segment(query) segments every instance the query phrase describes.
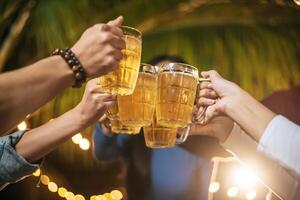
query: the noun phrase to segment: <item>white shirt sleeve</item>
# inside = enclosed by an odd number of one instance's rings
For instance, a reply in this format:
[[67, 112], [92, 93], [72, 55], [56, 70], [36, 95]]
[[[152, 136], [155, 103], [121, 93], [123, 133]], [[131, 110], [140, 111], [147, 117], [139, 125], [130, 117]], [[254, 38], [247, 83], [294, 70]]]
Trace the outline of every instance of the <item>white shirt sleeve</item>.
[[263, 184], [264, 184], [269, 188], [276, 194], [283, 199], [288, 200], [300, 199], [298, 198], [299, 184], [298, 177], [296, 177], [287, 170], [278, 162], [270, 158], [262, 152], [257, 149], [257, 143], [251, 138], [236, 124], [234, 124], [233, 130], [225, 142], [221, 144], [224, 148], [230, 152], [243, 164], [256, 174]]
[[268, 156], [275, 160], [279, 162], [284, 166], [293, 170], [300, 176], [300, 126], [299, 126], [280, 115], [276, 115], [278, 116], [274, 117], [267, 127], [259, 142], [258, 149]]

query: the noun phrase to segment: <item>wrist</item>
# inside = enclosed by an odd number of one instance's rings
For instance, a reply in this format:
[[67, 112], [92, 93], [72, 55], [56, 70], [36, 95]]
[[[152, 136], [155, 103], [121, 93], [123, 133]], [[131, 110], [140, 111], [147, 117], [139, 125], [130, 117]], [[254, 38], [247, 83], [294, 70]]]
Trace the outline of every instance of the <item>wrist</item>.
[[87, 119], [84, 115], [80, 106], [80, 104], [78, 105], [74, 108], [71, 111], [70, 109], [70, 114], [71, 114], [74, 126], [76, 126], [78, 130], [79, 131], [85, 128], [86, 128], [87, 124], [88, 124], [88, 120]]

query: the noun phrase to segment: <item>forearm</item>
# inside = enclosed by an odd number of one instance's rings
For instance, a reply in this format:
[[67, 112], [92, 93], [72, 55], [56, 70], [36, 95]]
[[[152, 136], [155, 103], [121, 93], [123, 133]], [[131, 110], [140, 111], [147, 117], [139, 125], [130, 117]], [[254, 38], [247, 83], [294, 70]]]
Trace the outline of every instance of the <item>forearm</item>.
[[0, 96], [0, 120], [1, 118], [0, 135], [12, 128], [19, 122], [25, 118], [28, 114], [33, 112], [65, 89], [71, 86], [74, 82], [72, 70], [68, 67], [67, 63], [59, 56], [54, 56], [42, 60], [16, 71], [9, 72], [1, 75], [0, 78], [0, 90], [3, 95]]
[[85, 124], [81, 124], [81, 119], [74, 110], [70, 111], [48, 123], [37, 128], [31, 130], [25, 133], [16, 146], [16, 150], [18, 154], [24, 157], [27, 161], [31, 162], [35, 162], [43, 157], [54, 149], [60, 144], [64, 142], [74, 135], [80, 131], [85, 128]]
[[228, 104], [225, 110], [225, 113], [232, 118], [235, 122], [239, 124], [246, 133], [257, 141], [259, 141], [265, 130], [270, 121], [274, 118], [276, 114], [274, 113], [266, 107], [256, 100], [246, 92], [239, 88], [239, 91], [236, 91], [239, 93], [238, 98]]

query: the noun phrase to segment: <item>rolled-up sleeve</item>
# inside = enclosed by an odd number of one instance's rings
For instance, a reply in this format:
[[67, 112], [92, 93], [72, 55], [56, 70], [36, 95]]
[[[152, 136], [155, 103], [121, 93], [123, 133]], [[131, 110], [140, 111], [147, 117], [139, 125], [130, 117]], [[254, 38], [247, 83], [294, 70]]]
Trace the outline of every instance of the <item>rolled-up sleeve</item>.
[[263, 152], [270, 157], [276, 160], [281, 163], [281, 165], [285, 166], [295, 171], [300, 176], [300, 152], [299, 148], [300, 144], [300, 127], [286, 118], [280, 115], [274, 117], [267, 127], [259, 142], [258, 149]]
[[4, 188], [7, 184], [12, 183], [24, 178], [25, 177], [32, 174], [34, 171], [38, 169], [39, 165], [37, 164], [33, 164], [29, 163], [26, 159], [19, 155], [18, 154], [15, 149], [15, 146], [21, 138], [25, 132], [26, 131], [19, 131], [10, 135], [2, 137], [0, 137], [0, 189]]

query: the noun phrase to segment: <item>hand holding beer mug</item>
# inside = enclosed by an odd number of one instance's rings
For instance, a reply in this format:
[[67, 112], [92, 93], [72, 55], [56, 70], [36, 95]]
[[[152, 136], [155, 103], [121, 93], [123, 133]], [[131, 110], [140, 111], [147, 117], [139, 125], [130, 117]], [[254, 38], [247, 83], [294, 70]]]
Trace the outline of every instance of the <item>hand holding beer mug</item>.
[[[106, 114], [110, 121], [111, 130], [113, 133], [120, 134], [136, 134], [140, 133], [140, 131], [141, 127], [137, 126], [127, 126], [121, 123], [119, 116], [119, 107], [117, 102], [115, 102], [112, 106], [111, 105], [106, 113]], [[118, 96], [117, 98], [119, 98]]]
[[[209, 81], [209, 79], [198, 78], [198, 69], [187, 64], [177, 63], [170, 63], [165, 65], [160, 69], [158, 77], [158, 96], [156, 108], [156, 115], [151, 126], [147, 127], [144, 127], [144, 134], [146, 146], [153, 148], [158, 148], [173, 147], [176, 143], [178, 144], [184, 142], [187, 138], [192, 120], [192, 112], [197, 90], [198, 83], [202, 81]], [[180, 138], [176, 137], [180, 134]]]
[[126, 48], [122, 50], [122, 58], [120, 62], [119, 69], [115, 70], [111, 72], [106, 75], [100, 77], [101, 91], [107, 93], [121, 95], [128, 95], [133, 93], [136, 83], [138, 75], [140, 63], [141, 55], [141, 49], [142, 37], [141, 32], [136, 29], [125, 26], [121, 26], [124, 35], [124, 39], [126, 44]]

